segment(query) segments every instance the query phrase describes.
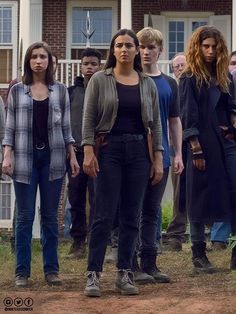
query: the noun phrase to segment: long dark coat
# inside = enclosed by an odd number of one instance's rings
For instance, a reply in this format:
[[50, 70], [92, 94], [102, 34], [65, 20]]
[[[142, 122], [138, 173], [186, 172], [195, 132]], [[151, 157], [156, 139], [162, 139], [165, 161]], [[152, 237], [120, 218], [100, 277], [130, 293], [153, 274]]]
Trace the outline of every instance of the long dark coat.
[[[199, 90], [196, 84], [196, 80], [194, 76], [190, 77], [185, 75], [180, 80], [179, 87], [184, 139], [187, 143], [186, 189], [186, 206], [189, 216], [190, 222], [203, 222], [207, 223], [217, 221], [221, 221], [229, 215], [231, 208], [229, 190], [229, 180], [228, 180], [225, 166], [223, 140], [221, 131], [219, 127], [218, 119], [216, 111], [217, 104], [221, 95], [220, 89], [214, 85], [208, 87], [204, 84]], [[192, 155], [188, 141], [191, 136], [197, 136], [205, 156], [206, 164], [206, 171], [200, 171], [193, 166]], [[236, 113], [236, 107], [231, 96], [227, 93], [227, 103], [225, 103], [225, 109], [230, 120], [230, 116], [231, 112]]]

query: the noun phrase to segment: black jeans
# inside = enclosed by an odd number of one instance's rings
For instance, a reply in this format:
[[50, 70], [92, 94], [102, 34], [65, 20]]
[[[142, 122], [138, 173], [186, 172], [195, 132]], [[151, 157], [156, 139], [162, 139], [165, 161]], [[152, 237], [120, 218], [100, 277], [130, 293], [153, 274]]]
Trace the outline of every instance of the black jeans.
[[[232, 234], [236, 234], [236, 144], [234, 141], [225, 139], [224, 140], [225, 160], [225, 164], [228, 176], [230, 193], [231, 197], [231, 201], [232, 207], [230, 220], [231, 222], [231, 226]], [[204, 223], [198, 222], [190, 222], [190, 229], [191, 239], [192, 243], [199, 242], [203, 242], [205, 238], [204, 235]]]
[[89, 226], [91, 223], [93, 218], [94, 212], [94, 180], [90, 178], [83, 171], [83, 160], [84, 156], [83, 152], [77, 152], [76, 157], [80, 167], [80, 171], [78, 176], [74, 178], [71, 177], [71, 171], [69, 168], [68, 175], [69, 182], [68, 187], [68, 197], [71, 207], [71, 225], [70, 234], [74, 241], [78, 243], [84, 242], [87, 236], [87, 230], [86, 207], [86, 199], [87, 187], [89, 193], [90, 215], [90, 220]]
[[123, 136], [109, 136], [107, 146], [101, 148], [98, 160], [100, 169], [97, 179], [95, 181], [95, 204], [96, 210], [92, 227], [89, 245], [88, 271], [94, 271], [101, 272], [102, 268], [108, 239], [110, 234], [116, 212], [120, 201], [119, 214], [119, 231], [118, 254], [118, 261], [117, 265], [118, 269], [131, 269], [132, 261], [139, 229], [138, 227], [143, 199], [150, 173], [150, 162], [148, 152], [146, 139], [141, 135], [124, 134]]

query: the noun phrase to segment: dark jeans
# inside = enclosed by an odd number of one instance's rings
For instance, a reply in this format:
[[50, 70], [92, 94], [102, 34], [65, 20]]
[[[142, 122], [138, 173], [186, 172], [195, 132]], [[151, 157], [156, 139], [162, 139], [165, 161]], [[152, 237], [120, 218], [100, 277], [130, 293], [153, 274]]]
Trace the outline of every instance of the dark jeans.
[[108, 145], [102, 148], [99, 155], [99, 165], [100, 169], [95, 184], [95, 204], [96, 210], [91, 232], [91, 236], [89, 244], [88, 270], [100, 272], [102, 269], [107, 243], [109, 237], [116, 212], [120, 201], [119, 214], [119, 232], [118, 255], [118, 261], [117, 265], [118, 269], [131, 269], [132, 260], [134, 252], [139, 228], [138, 227], [143, 199], [150, 173], [150, 162], [148, 154], [146, 139], [141, 135], [124, 134], [123, 136], [108, 136]]
[[161, 228], [158, 219], [162, 219], [160, 214], [161, 210], [161, 203], [164, 193], [166, 186], [167, 180], [168, 178], [169, 168], [164, 168], [164, 172], [162, 180], [156, 185], [151, 185], [151, 181], [149, 181], [144, 200], [143, 205], [141, 216], [140, 238], [141, 244], [141, 249], [140, 247], [141, 254], [157, 254], [157, 247], [156, 243], [157, 239], [157, 233], [161, 234]]
[[[231, 218], [231, 230], [232, 234], [236, 234], [236, 144], [234, 141], [230, 140], [224, 139], [225, 162], [226, 167], [228, 176], [230, 191], [232, 205]], [[198, 222], [191, 222], [190, 225], [190, 229], [191, 239], [192, 243], [201, 241], [200, 242], [205, 240], [204, 231], [204, 223]]]
[[16, 228], [16, 275], [26, 276], [30, 276], [31, 252], [32, 229], [35, 213], [35, 207], [37, 188], [39, 185], [40, 199], [41, 229], [41, 240], [43, 252], [43, 257], [44, 273], [58, 273], [59, 269], [57, 252], [58, 242], [58, 227], [57, 214], [63, 178], [52, 181], [49, 181], [50, 150], [46, 148], [42, 150], [34, 150], [33, 155], [33, 165], [30, 185], [14, 181], [14, 185], [17, 205]]
[[84, 156], [83, 152], [77, 152], [76, 154], [77, 160], [80, 166], [80, 171], [78, 176], [74, 178], [71, 177], [71, 170], [68, 171], [68, 177], [69, 181], [68, 188], [68, 197], [71, 207], [70, 209], [71, 213], [71, 225], [70, 234], [74, 241], [78, 243], [85, 242], [87, 235], [87, 230], [86, 207], [86, 201], [87, 187], [89, 193], [90, 215], [90, 221], [89, 226], [91, 225], [94, 213], [94, 180], [84, 173], [83, 168], [83, 160]]
[[171, 176], [173, 188], [173, 213], [172, 220], [168, 226], [166, 234], [167, 239], [174, 238], [178, 240], [178, 241], [183, 242], [184, 238], [184, 235], [186, 231], [187, 223], [187, 212], [185, 208], [181, 208], [180, 195], [180, 188], [181, 180], [180, 175], [174, 173], [173, 170], [174, 164], [172, 161], [171, 172]]

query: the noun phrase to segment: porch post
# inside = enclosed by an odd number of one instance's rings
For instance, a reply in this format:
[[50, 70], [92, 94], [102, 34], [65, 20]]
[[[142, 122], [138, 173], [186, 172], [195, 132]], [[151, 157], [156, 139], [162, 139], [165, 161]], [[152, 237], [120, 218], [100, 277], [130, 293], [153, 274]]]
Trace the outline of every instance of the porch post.
[[232, 18], [231, 22], [232, 20], [231, 26], [232, 24], [232, 51], [236, 50], [236, 22], [235, 24], [236, 16], [236, 0], [232, 0]]
[[132, 29], [132, 0], [121, 0], [121, 28], [125, 28]]
[[36, 41], [41, 41], [42, 39], [42, 4], [43, 0], [20, 0], [20, 13], [19, 38], [19, 42], [20, 42], [22, 38], [22, 52], [23, 60], [26, 50], [30, 44]]

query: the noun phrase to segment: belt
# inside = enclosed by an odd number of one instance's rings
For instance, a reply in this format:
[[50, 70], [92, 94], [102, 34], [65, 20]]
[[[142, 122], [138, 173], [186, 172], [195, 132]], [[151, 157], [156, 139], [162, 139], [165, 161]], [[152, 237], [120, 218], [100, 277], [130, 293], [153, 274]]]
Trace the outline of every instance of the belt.
[[48, 146], [48, 144], [44, 142], [40, 143], [35, 144], [35, 149], [40, 150], [42, 150]]
[[144, 139], [145, 138], [143, 134], [124, 134], [120, 135], [108, 135], [108, 140], [112, 141], [113, 142], [126, 142], [139, 141]]

